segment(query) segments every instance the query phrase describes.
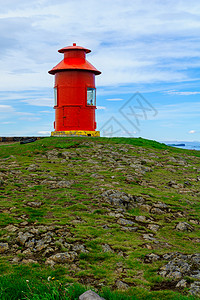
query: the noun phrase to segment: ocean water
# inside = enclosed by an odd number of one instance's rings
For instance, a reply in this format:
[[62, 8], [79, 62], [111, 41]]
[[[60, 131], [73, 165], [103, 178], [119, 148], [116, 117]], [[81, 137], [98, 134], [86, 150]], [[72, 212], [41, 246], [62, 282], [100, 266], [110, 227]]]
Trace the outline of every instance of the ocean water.
[[[167, 144], [165, 145], [171, 145], [173, 144], [177, 145], [172, 147], [175, 147], [180, 148], [194, 150], [198, 150], [199, 152], [200, 148], [200, 142], [196, 141], [192, 142], [182, 141], [164, 141], [163, 143]], [[180, 144], [185, 144], [185, 146], [177, 146]]]

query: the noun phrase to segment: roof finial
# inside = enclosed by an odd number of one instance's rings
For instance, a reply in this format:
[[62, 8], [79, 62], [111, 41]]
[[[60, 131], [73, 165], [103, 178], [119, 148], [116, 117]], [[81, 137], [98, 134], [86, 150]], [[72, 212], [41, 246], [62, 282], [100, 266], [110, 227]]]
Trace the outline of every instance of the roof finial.
[[76, 46], [76, 43], [73, 43], [73, 46]]

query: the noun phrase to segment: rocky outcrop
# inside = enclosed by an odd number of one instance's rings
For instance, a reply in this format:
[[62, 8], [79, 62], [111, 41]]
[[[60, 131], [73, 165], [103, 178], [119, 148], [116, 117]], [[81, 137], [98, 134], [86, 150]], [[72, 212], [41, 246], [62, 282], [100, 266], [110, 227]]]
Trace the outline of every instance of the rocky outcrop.
[[[164, 260], [169, 262], [162, 266], [159, 271], [158, 274], [163, 277], [168, 278], [176, 282], [176, 287], [189, 287], [189, 293], [195, 296], [199, 296], [200, 290], [200, 253], [193, 254], [191, 255], [179, 253], [171, 253], [160, 255], [153, 253], [149, 253], [151, 254], [146, 255], [144, 259], [144, 263], [150, 263], [154, 262], [158, 260]], [[195, 282], [191, 283], [192, 279]], [[191, 278], [191, 280], [188, 279]]]

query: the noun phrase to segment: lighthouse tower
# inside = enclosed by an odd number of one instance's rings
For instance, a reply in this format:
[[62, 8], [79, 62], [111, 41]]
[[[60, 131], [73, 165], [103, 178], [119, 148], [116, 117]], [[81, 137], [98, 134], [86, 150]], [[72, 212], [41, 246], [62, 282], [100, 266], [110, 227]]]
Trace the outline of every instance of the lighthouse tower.
[[74, 42], [73, 46], [68, 46], [57, 51], [60, 53], [64, 53], [64, 59], [48, 72], [55, 76], [54, 95], [55, 120], [54, 125], [55, 132], [54, 130], [51, 134], [53, 136], [71, 136], [75, 135], [90, 136], [100, 136], [100, 132], [96, 130], [95, 112], [96, 108], [96, 97], [95, 76], [102, 73], [86, 60], [86, 54], [91, 52], [91, 50], [78, 46]]

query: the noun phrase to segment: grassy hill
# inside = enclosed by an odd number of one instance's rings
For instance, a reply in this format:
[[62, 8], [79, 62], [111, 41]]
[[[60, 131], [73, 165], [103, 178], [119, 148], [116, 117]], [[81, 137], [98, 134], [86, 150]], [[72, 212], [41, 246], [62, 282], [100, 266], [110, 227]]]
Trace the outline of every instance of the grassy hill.
[[21, 145], [17, 143], [8, 145], [0, 145], [0, 254], [0, 299], [76, 299], [88, 286], [92, 287], [106, 299], [196, 299], [200, 294], [200, 238], [199, 234], [200, 172], [200, 152], [173, 148], [156, 142], [139, 138], [90, 138], [85, 137], [57, 138], [43, 138], [33, 143]]

